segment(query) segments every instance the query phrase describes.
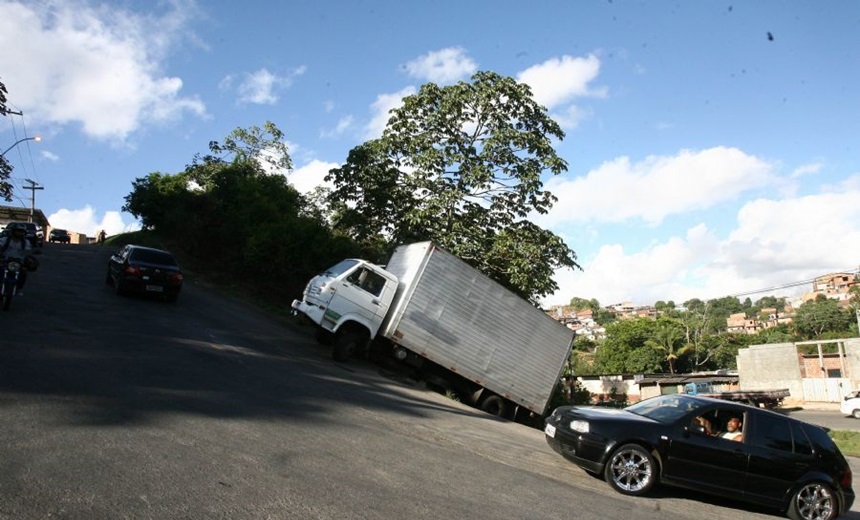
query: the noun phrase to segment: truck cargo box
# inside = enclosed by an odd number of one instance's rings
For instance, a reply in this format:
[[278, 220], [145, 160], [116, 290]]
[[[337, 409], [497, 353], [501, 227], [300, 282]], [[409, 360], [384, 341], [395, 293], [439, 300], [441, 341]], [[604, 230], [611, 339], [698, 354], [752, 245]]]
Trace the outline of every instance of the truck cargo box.
[[453, 255], [429, 242], [423, 242], [398, 247], [385, 269], [400, 278], [394, 307], [380, 327], [380, 334], [410, 351], [470, 380], [538, 414], [543, 414], [559, 379], [572, 347], [573, 332], [528, 302]]

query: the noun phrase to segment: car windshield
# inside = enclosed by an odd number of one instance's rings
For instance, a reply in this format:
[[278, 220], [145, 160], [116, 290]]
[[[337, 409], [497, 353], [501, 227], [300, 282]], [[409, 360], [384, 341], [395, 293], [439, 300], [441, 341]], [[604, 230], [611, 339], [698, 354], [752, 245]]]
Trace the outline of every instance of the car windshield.
[[660, 396], [641, 401], [626, 408], [624, 410], [664, 423], [671, 423], [692, 411], [703, 406], [701, 402], [684, 396], [675, 394]]
[[345, 272], [354, 266], [359, 262], [354, 259], [348, 259], [342, 261], [323, 272], [321, 276], [327, 276], [336, 277]]

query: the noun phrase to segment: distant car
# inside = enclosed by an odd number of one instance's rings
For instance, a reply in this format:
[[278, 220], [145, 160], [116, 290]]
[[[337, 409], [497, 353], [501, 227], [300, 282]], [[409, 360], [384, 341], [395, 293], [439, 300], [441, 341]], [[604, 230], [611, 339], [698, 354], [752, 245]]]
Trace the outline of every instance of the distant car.
[[[676, 394], [654, 397], [621, 409], [580, 406], [559, 406], [545, 422], [545, 436], [550, 448], [590, 473], [603, 477], [611, 487], [622, 494], [638, 496], [647, 494], [658, 483], [695, 490], [732, 499], [738, 499], [778, 510], [793, 519], [833, 519], [849, 510], [855, 498], [852, 488], [852, 474], [848, 463], [825, 429], [772, 411], [717, 399]], [[732, 440], [720, 432], [734, 432], [738, 439]], [[728, 423], [740, 420], [740, 429]]]
[[840, 409], [841, 413], [847, 416], [851, 416], [856, 419], [860, 419], [860, 390], [849, 394], [843, 398], [843, 400], [840, 404]]
[[54, 243], [52, 242], [66, 243], [70, 243], [71, 237], [67, 231], [63, 229], [52, 229], [49, 234], [48, 242]]
[[32, 247], [39, 247], [43, 246], [44, 236], [43, 232], [37, 224], [30, 222], [10, 222], [5, 229], [7, 235], [12, 229], [19, 228], [25, 229], [26, 238], [31, 242]]
[[175, 302], [182, 288], [183, 275], [179, 266], [173, 255], [167, 251], [133, 244], [124, 246], [108, 260], [106, 279], [106, 283], [113, 286], [116, 293], [120, 295], [131, 293], [158, 295], [168, 301]]

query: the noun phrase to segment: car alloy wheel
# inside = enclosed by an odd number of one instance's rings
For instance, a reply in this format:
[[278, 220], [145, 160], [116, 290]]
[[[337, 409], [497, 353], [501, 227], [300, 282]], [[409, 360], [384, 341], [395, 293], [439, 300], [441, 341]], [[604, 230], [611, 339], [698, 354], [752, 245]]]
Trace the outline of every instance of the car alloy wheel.
[[605, 480], [620, 493], [634, 496], [643, 495], [651, 489], [656, 481], [655, 464], [653, 457], [641, 446], [634, 444], [628, 444], [620, 447], [613, 453], [605, 469]]
[[792, 519], [799, 520], [829, 520], [836, 517], [835, 499], [831, 490], [827, 485], [819, 483], [809, 483], [804, 486], [794, 495], [790, 509], [789, 515]]

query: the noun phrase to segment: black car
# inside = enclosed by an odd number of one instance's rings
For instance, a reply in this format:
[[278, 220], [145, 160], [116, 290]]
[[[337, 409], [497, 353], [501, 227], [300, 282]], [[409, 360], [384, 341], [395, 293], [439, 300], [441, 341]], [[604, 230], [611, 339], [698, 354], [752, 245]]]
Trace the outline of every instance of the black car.
[[623, 409], [581, 406], [561, 406], [546, 419], [544, 433], [550, 447], [591, 474], [601, 476], [619, 493], [637, 496], [646, 494], [658, 483], [692, 489], [777, 509], [793, 519], [833, 519], [849, 510], [854, 500], [851, 471], [848, 463], [825, 429], [775, 412], [722, 400], [682, 395], [665, 395], [641, 401]]
[[129, 244], [124, 246], [116, 253], [110, 257], [107, 268], [106, 283], [113, 286], [116, 293], [120, 295], [131, 292], [161, 296], [168, 301], [175, 302], [181, 290], [183, 279], [183, 275], [179, 266], [173, 255], [167, 251], [138, 245]]
[[63, 229], [52, 229], [49, 234], [48, 242], [54, 243], [52, 242], [66, 243], [70, 243], [71, 237], [67, 231]]

